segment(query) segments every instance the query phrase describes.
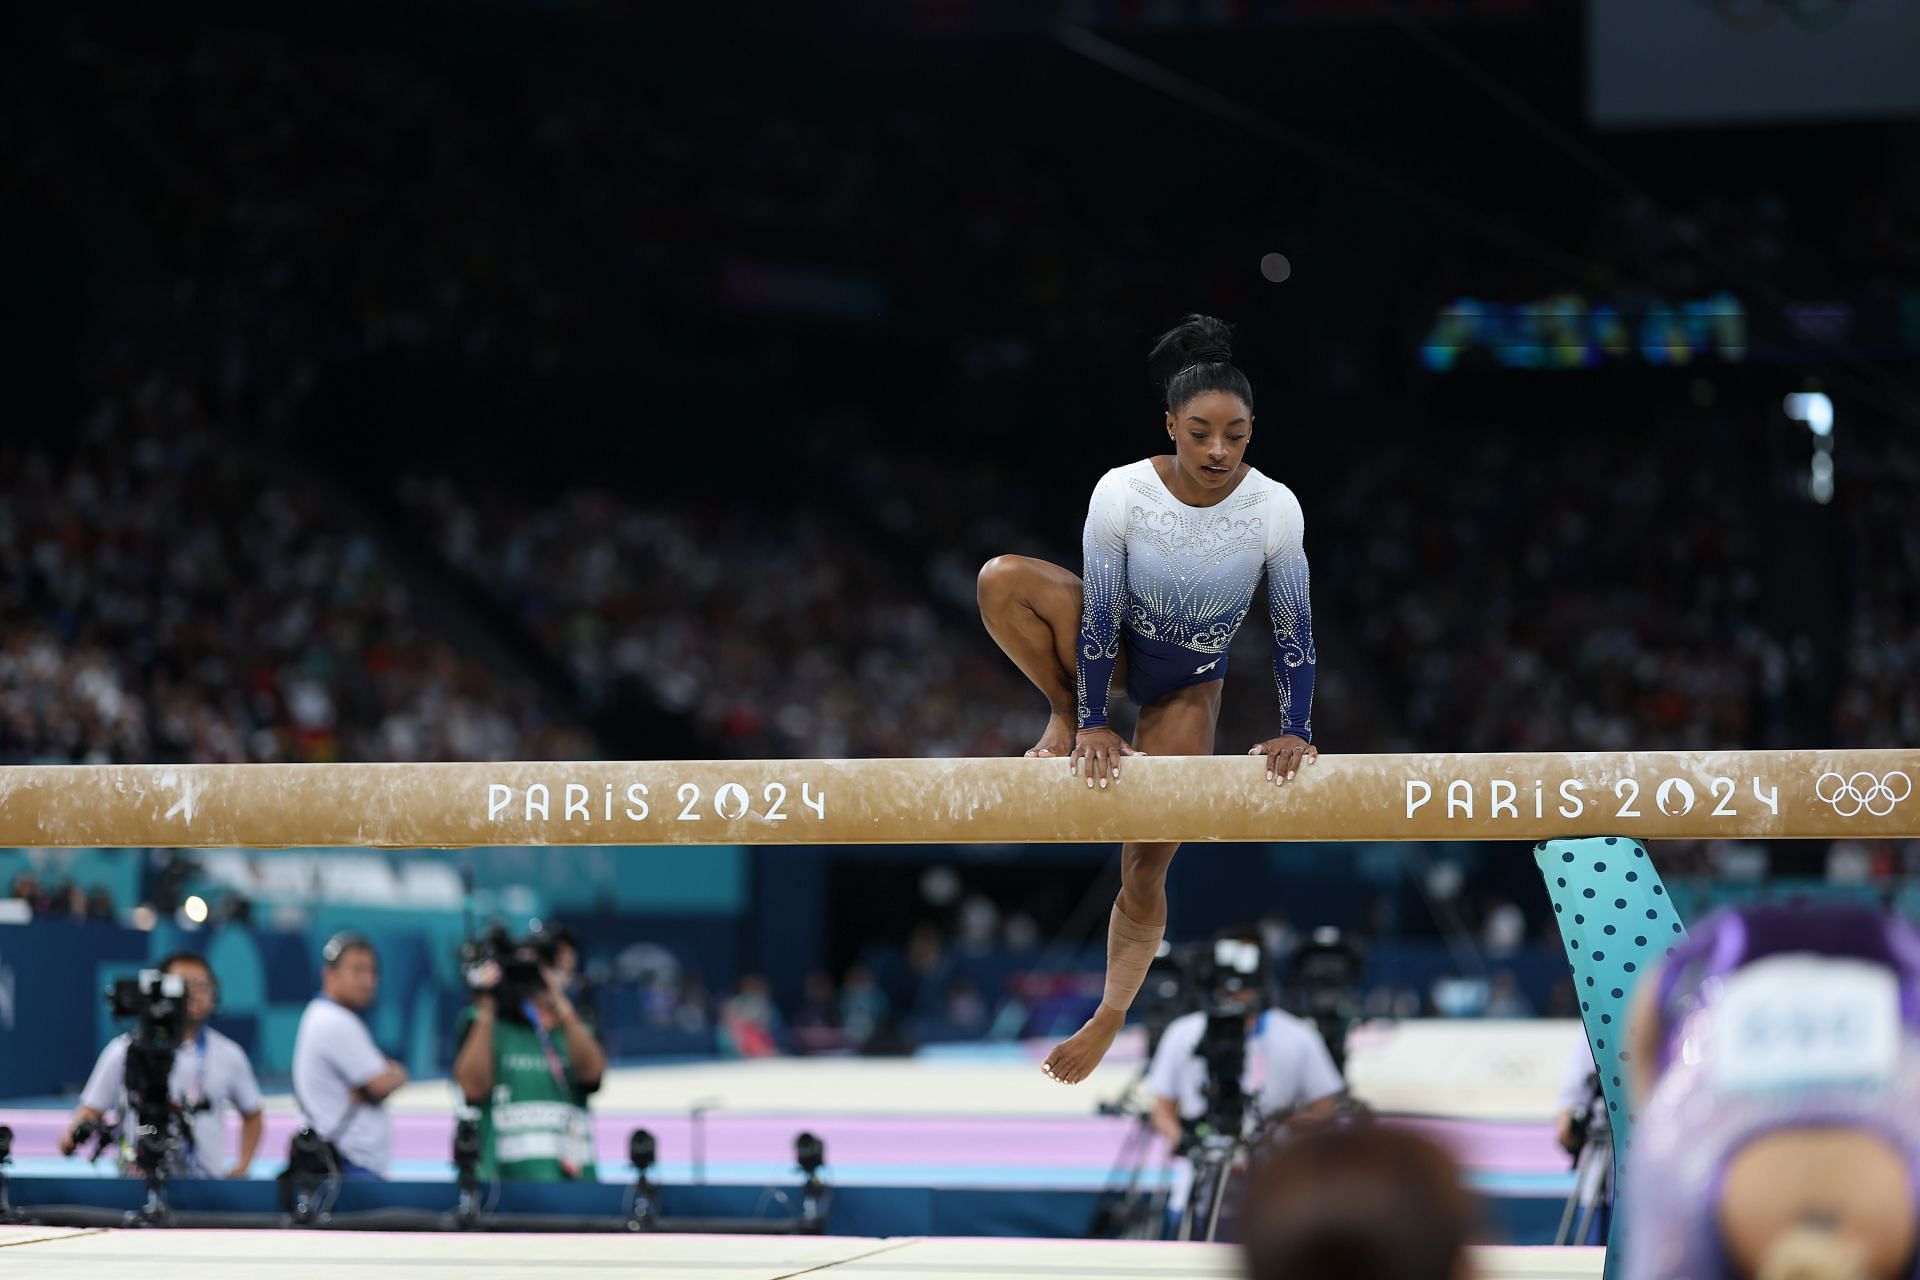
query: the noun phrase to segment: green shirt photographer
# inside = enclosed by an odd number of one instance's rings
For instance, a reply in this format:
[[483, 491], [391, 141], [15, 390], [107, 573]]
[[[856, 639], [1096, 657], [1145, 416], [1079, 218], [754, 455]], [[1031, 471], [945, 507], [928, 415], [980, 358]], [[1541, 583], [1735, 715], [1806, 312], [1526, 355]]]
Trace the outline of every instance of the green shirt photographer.
[[456, 1026], [458, 1049], [452, 1073], [468, 1104], [478, 1109], [482, 1150], [479, 1174], [484, 1179], [543, 1181], [595, 1180], [592, 1135], [586, 1101], [600, 1084], [605, 1068], [605, 1054], [567, 995], [564, 968], [540, 965], [543, 987], [508, 995], [519, 1007], [506, 1012], [498, 1009], [501, 966], [491, 961], [476, 967], [469, 978], [475, 998]]

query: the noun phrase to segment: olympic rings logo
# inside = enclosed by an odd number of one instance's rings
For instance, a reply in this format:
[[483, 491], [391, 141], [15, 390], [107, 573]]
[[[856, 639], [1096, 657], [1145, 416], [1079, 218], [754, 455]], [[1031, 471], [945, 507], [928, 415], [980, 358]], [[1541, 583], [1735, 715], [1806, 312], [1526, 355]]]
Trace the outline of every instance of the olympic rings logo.
[[1840, 817], [1852, 817], [1864, 811], [1873, 816], [1886, 816], [1912, 793], [1913, 781], [1904, 771], [1893, 771], [1882, 777], [1867, 771], [1858, 772], [1848, 777], [1829, 770], [1816, 781], [1816, 796], [1831, 805]]

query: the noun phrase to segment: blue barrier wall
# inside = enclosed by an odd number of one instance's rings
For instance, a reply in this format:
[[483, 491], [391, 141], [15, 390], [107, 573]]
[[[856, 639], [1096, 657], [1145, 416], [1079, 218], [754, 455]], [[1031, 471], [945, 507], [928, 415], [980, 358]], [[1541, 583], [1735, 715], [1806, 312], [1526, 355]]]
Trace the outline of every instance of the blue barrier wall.
[[97, 1028], [105, 1012], [103, 992], [109, 977], [135, 968], [148, 957], [149, 938], [147, 934], [104, 925], [56, 921], [22, 925], [0, 925], [0, 1098], [50, 1094], [81, 1085], [102, 1041]]

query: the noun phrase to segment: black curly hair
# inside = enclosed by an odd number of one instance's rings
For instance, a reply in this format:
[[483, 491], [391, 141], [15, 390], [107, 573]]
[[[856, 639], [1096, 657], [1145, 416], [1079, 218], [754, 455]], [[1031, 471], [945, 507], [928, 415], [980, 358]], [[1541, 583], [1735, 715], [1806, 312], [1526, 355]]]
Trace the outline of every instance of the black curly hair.
[[1253, 403], [1252, 388], [1244, 373], [1232, 363], [1231, 325], [1211, 316], [1192, 314], [1157, 339], [1149, 354], [1149, 371], [1156, 387], [1163, 392], [1167, 411], [1174, 414], [1194, 397], [1214, 390], [1237, 395], [1252, 413]]

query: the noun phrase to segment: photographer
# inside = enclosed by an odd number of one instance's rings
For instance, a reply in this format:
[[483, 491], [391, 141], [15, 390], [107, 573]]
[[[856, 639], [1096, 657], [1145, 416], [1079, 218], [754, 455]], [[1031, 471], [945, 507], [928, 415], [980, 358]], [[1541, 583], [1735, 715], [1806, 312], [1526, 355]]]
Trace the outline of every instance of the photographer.
[[[1332, 1118], [1345, 1086], [1315, 1026], [1276, 1007], [1263, 1008], [1266, 987], [1255, 975], [1209, 965], [1210, 979], [1202, 979], [1207, 1006], [1170, 1021], [1155, 1051], [1147, 1077], [1147, 1087], [1155, 1097], [1152, 1125], [1177, 1151], [1187, 1145], [1189, 1126], [1207, 1120], [1208, 1064], [1203, 1052], [1210, 1016], [1236, 1015], [1245, 1037], [1244, 1069], [1239, 1085], [1253, 1105], [1248, 1118], [1286, 1115], [1290, 1124], [1303, 1125]], [[1256, 956], [1263, 954], [1257, 930], [1222, 930], [1214, 943], [1243, 944]]]
[[378, 957], [370, 940], [355, 932], [336, 934], [323, 947], [322, 993], [310, 1002], [302, 1016], [295, 1041], [292, 1074], [295, 1099], [313, 1132], [336, 1149], [341, 1177], [350, 1180], [384, 1179], [391, 1156], [391, 1122], [383, 1107], [384, 1100], [408, 1080], [406, 1069], [379, 1050], [361, 1016], [373, 1004], [379, 981]]
[[1568, 1155], [1577, 1157], [1586, 1143], [1591, 1123], [1597, 1111], [1604, 1122], [1604, 1100], [1598, 1091], [1597, 1068], [1583, 1029], [1571, 1049], [1564, 1077], [1556, 1099], [1555, 1137], [1558, 1144]]
[[[186, 987], [183, 1015], [168, 1083], [171, 1102], [184, 1123], [185, 1142], [170, 1173], [182, 1177], [221, 1177], [226, 1159], [226, 1133], [221, 1108], [230, 1108], [242, 1117], [239, 1156], [223, 1176], [238, 1179], [247, 1177], [264, 1128], [260, 1088], [245, 1053], [233, 1040], [205, 1026], [218, 1002], [218, 983], [205, 959], [185, 952], [168, 955], [157, 967], [161, 973], [177, 976]], [[128, 1113], [126, 1073], [131, 1034], [121, 1034], [108, 1043], [96, 1062], [68, 1128], [58, 1143], [62, 1154], [71, 1155], [83, 1140], [82, 1129], [98, 1126], [109, 1111], [120, 1114], [125, 1130], [133, 1127]], [[123, 1145], [122, 1172], [132, 1171]]]
[[1612, 1134], [1597, 1067], [1583, 1028], [1575, 1038], [1557, 1099], [1555, 1141], [1571, 1159], [1575, 1185], [1565, 1205], [1554, 1244], [1582, 1244], [1605, 1243], [1614, 1203]]
[[478, 1110], [482, 1148], [480, 1177], [535, 1181], [594, 1180], [593, 1146], [586, 1101], [601, 1083], [606, 1063], [604, 1052], [569, 997], [563, 959], [571, 940], [552, 934], [517, 944], [498, 929], [468, 951], [467, 981], [473, 997], [456, 1030], [457, 1053], [452, 1073], [467, 1103]]

